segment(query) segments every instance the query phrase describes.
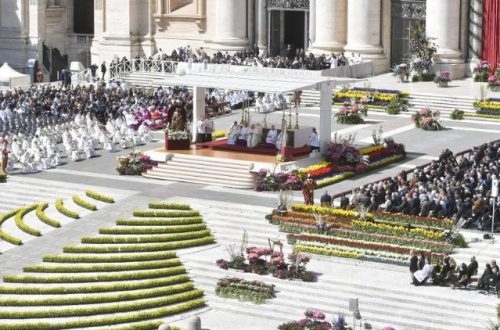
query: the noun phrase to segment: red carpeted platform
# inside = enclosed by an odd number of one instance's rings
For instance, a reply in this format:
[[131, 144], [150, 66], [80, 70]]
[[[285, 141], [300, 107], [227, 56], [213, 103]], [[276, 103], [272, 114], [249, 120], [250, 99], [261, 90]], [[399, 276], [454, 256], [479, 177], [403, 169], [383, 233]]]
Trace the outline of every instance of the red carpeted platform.
[[[227, 144], [227, 139], [218, 140], [210, 142], [200, 143], [195, 146], [198, 148], [206, 148], [215, 150], [226, 151], [240, 152], [256, 154], [269, 155], [276, 155], [278, 151], [273, 144], [260, 144], [254, 148], [249, 148], [245, 145], [231, 145]], [[287, 148], [287, 154], [294, 157], [310, 154], [310, 146], [305, 146], [300, 148]]]

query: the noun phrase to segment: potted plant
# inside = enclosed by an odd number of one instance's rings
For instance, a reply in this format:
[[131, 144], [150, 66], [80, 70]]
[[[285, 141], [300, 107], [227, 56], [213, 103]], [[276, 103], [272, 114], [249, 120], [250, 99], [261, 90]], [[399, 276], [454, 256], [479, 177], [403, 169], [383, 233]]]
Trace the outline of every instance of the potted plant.
[[452, 113], [450, 114], [450, 118], [453, 120], [463, 120], [464, 118], [464, 111], [462, 111], [458, 109], [454, 109]]
[[491, 67], [488, 62], [484, 61], [482, 61], [476, 65], [473, 70], [473, 78], [474, 82], [487, 82], [488, 80], [490, 70], [491, 72]]
[[398, 77], [400, 82], [405, 83], [403, 82], [407, 82], [410, 74], [410, 72], [406, 63], [401, 63], [403, 64], [396, 65], [391, 69], [393, 76]]
[[167, 127], [165, 129], [165, 150], [185, 150], [190, 149], [190, 134], [187, 129], [181, 130], [175, 130], [169, 126], [171, 125], [167, 123]]
[[443, 126], [439, 123], [440, 113], [438, 110], [432, 110], [429, 108], [424, 108], [412, 115], [412, 120], [414, 121], [416, 128], [421, 128], [425, 130], [429, 130], [434, 131], [443, 129]]
[[445, 70], [440, 70], [442, 71], [438, 71], [434, 79], [434, 82], [440, 87], [448, 87], [448, 83], [451, 81], [450, 76], [450, 72]]

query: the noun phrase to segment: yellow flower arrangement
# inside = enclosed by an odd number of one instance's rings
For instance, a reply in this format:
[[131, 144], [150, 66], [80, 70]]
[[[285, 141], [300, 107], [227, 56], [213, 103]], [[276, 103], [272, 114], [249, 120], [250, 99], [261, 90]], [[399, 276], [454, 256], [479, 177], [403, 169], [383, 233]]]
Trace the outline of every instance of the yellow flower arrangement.
[[294, 248], [294, 254], [299, 252], [316, 254], [346, 258], [355, 259], [361, 259], [363, 256], [359, 253], [355, 251], [351, 251], [336, 249], [323, 248], [314, 246], [300, 245], [296, 245]]
[[444, 233], [442, 232], [420, 228], [413, 228], [409, 230], [407, 227], [401, 226], [394, 226], [386, 224], [368, 222], [353, 220], [352, 224], [353, 228], [358, 228], [362, 230], [366, 230], [370, 232], [385, 233], [396, 233], [403, 236], [407, 236], [408, 232], [412, 236], [420, 236], [432, 240], [440, 240], [444, 237]]
[[496, 110], [500, 111], [500, 102], [493, 102], [485, 100], [486, 101], [479, 101], [474, 103], [474, 105], [484, 110]]
[[366, 155], [370, 153], [383, 148], [383, 145], [377, 145], [373, 146], [366, 147], [359, 149], [360, 154], [362, 155]]
[[[323, 215], [338, 216], [355, 218], [359, 216], [358, 212], [349, 210], [338, 209], [327, 207], [300, 204], [292, 205], [292, 210], [296, 212], [310, 213], [314, 213]], [[373, 218], [373, 214], [367, 214], [367, 218]]]
[[329, 162], [323, 161], [322, 162], [316, 165], [312, 165], [308, 167], [304, 168], [301, 168], [297, 171], [301, 174], [304, 174], [308, 172], [314, 171], [328, 166], [331, 165]]
[[220, 130], [219, 131], [215, 131], [212, 135], [213, 138], [220, 138], [227, 137], [227, 132]]

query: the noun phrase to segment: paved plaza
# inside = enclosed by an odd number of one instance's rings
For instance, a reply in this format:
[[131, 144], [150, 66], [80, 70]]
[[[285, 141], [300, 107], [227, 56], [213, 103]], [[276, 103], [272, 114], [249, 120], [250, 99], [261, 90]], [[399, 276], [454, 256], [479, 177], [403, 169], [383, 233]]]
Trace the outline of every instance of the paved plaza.
[[[305, 308], [315, 308], [327, 312], [329, 319], [343, 312], [350, 323], [351, 317], [348, 308], [349, 298], [359, 298], [363, 326], [367, 329], [380, 329], [391, 324], [396, 330], [485, 329], [489, 320], [495, 320], [497, 300], [495, 296], [481, 294], [474, 290], [453, 290], [447, 287], [415, 287], [410, 284], [410, 277], [406, 267], [371, 262], [353, 261], [332, 257], [313, 257], [308, 267], [320, 276], [316, 283], [307, 283], [278, 280], [270, 276], [263, 277], [220, 270], [215, 264], [215, 260], [227, 257], [227, 246], [239, 243], [244, 229], [249, 233], [249, 245], [266, 246], [269, 238], [279, 238], [286, 242], [286, 235], [270, 224], [264, 218], [277, 204], [277, 193], [233, 189], [217, 186], [155, 180], [139, 177], [119, 176], [115, 170], [118, 156], [127, 154], [131, 150], [125, 150], [118, 153], [108, 153], [101, 151], [98, 157], [30, 175], [12, 175], [6, 184], [0, 184], [0, 211], [4, 213], [22, 206], [63, 198], [68, 209], [77, 208], [69, 196], [91, 190], [115, 197], [116, 204], [97, 203], [99, 212], [82, 211], [78, 220], [65, 220], [60, 228], [53, 228], [36, 222], [33, 215], [26, 216], [25, 221], [42, 232], [42, 237], [30, 236], [17, 229], [13, 219], [8, 219], [1, 228], [22, 238], [25, 244], [17, 246], [4, 242], [0, 243], [0, 272], [2, 276], [21, 273], [25, 266], [40, 264], [44, 255], [58, 254], [69, 244], [77, 245], [82, 237], [97, 234], [100, 228], [112, 225], [117, 218], [128, 217], [135, 209], [143, 209], [150, 201], [165, 201], [187, 203], [200, 212], [216, 240], [216, 245], [177, 251], [197, 288], [204, 290], [208, 307], [195, 311], [201, 316], [203, 328], [215, 330], [236, 329], [246, 330], [275, 329], [281, 323], [301, 318]], [[456, 122], [444, 117], [442, 122], [446, 129], [439, 132], [422, 131], [415, 128], [408, 112], [393, 116], [370, 110], [365, 124], [351, 126], [338, 124], [332, 119], [332, 133], [344, 135], [356, 134], [356, 146], [370, 145], [373, 130], [382, 127], [385, 137], [391, 137], [406, 146], [408, 157], [403, 161], [316, 191], [316, 199], [326, 190], [331, 194], [337, 194], [427, 163], [437, 158], [444, 148], [457, 152], [500, 138], [500, 122], [470, 119]], [[214, 293], [215, 284], [219, 278], [229, 275], [261, 280], [277, 286], [277, 298], [265, 305], [256, 305], [219, 298]], [[492, 245], [481, 240], [481, 232], [464, 232], [467, 240], [478, 239], [467, 249], [457, 249], [454, 256], [458, 262], [467, 262], [473, 254], [478, 258], [480, 269], [500, 252], [500, 241]], [[302, 108], [299, 121], [302, 126], [319, 127], [319, 107]], [[215, 130], [226, 130], [232, 122], [241, 118], [240, 112], [236, 111], [232, 114], [215, 120]], [[149, 150], [162, 148], [162, 133], [155, 132], [156, 141], [136, 150]], [[267, 123], [279, 125], [283, 113], [278, 111], [267, 115]], [[182, 326], [186, 321], [182, 319], [193, 312], [166, 319]], [[262, 122], [265, 115], [251, 112], [251, 121]], [[57, 212], [51, 205], [46, 211], [47, 216], [57, 217]], [[301, 192], [294, 192], [294, 201], [302, 201]], [[291, 252], [291, 246], [285, 244], [285, 252]]]

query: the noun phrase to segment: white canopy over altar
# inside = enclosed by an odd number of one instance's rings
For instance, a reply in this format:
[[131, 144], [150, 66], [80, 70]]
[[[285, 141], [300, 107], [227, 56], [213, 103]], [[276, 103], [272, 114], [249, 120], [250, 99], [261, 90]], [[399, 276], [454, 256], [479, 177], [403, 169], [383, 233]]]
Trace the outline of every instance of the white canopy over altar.
[[196, 139], [196, 125], [200, 117], [205, 112], [205, 92], [207, 88], [214, 88], [226, 90], [259, 92], [283, 94], [301, 90], [308, 90], [312, 89], [320, 91], [320, 143], [323, 151], [330, 142], [331, 134], [332, 102], [332, 91], [338, 86], [355, 83], [360, 80], [349, 78], [326, 77], [299, 70], [276, 69], [259, 67], [248, 67], [225, 65], [211, 65], [196, 63], [179, 63], [175, 74], [171, 73], [163, 73], [155, 77], [151, 84], [153, 86], [188, 86], [193, 87], [193, 140]]

